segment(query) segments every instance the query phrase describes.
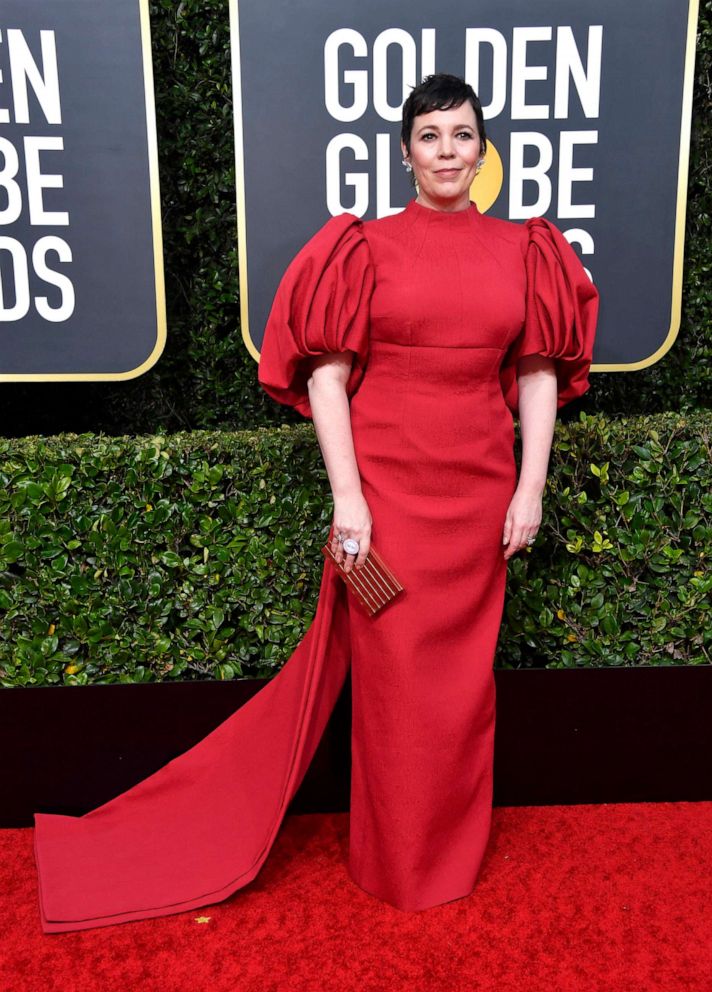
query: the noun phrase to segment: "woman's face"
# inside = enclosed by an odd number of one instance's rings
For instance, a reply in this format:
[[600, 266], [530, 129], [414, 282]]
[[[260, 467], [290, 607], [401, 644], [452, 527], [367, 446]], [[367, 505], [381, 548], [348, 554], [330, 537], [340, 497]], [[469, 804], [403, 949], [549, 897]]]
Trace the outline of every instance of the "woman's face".
[[418, 199], [424, 203], [440, 208], [456, 209], [468, 206], [470, 186], [475, 177], [481, 147], [474, 109], [467, 99], [461, 106], [444, 110], [437, 110], [415, 117], [412, 124], [410, 155], [401, 141], [402, 154], [411, 163], [419, 188]]

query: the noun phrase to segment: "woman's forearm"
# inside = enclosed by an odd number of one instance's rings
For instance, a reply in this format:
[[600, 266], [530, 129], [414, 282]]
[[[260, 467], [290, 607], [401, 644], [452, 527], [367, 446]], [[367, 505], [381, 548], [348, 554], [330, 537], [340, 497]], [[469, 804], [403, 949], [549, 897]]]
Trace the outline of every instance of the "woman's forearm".
[[315, 429], [334, 498], [360, 493], [361, 483], [354, 448], [348, 398], [346, 393], [344, 377], [331, 374], [317, 374], [308, 381], [309, 400]]
[[[351, 368], [352, 353], [340, 353], [320, 356], [313, 364], [307, 385], [313, 421], [334, 498], [334, 509], [331, 550], [337, 562], [342, 563], [346, 571], [364, 566], [370, 547], [372, 519], [369, 507], [362, 491], [352, 434], [350, 406], [346, 388]], [[342, 541], [347, 537], [355, 540], [359, 546], [356, 554], [344, 552]]]
[[537, 356], [528, 356], [520, 360], [518, 380], [520, 429], [522, 441], [522, 461], [518, 488], [537, 495], [543, 494], [546, 482], [549, 460], [557, 413], [557, 381], [554, 361]]

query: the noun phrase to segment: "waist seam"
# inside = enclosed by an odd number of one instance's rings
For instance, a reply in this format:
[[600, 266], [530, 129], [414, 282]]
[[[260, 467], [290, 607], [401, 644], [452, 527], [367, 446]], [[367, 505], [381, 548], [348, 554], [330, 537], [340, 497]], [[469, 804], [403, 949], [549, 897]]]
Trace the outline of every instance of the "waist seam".
[[429, 349], [458, 350], [492, 351], [503, 353], [508, 349], [504, 347], [471, 345], [420, 344], [415, 344], [408, 342], [399, 342], [373, 337], [369, 337], [369, 342], [394, 347], [406, 348], [411, 349], [416, 348]]

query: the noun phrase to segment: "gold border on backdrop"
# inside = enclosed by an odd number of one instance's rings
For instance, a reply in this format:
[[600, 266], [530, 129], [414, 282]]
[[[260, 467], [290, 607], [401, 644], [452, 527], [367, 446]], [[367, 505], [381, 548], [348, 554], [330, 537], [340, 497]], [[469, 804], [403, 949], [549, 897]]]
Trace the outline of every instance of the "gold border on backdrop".
[[155, 364], [163, 351], [166, 340], [166, 311], [161, 212], [157, 146], [157, 136], [149, 11], [149, 0], [138, 0], [140, 20], [148, 150], [156, 307], [156, 341], [152, 352], [144, 362], [132, 370], [116, 373], [0, 373], [0, 381], [74, 381], [87, 380], [94, 381], [125, 380], [140, 376]]
[[245, 210], [244, 155], [240, 55], [239, 15], [237, 0], [229, 0], [231, 69], [232, 74], [236, 196], [240, 321], [243, 341], [250, 355], [258, 362], [260, 355], [249, 335], [247, 255]]
[[682, 292], [684, 257], [684, 249], [691, 128], [692, 104], [696, 47], [696, 34], [699, 0], [689, 0], [687, 32], [682, 99], [677, 193], [673, 261], [670, 326], [665, 340], [651, 356], [637, 363], [602, 365], [601, 370], [642, 369], [654, 364], [670, 350], [679, 332], [681, 321]]
[[[699, 0], [689, 0], [682, 101], [673, 263], [670, 326], [665, 340], [653, 354], [638, 362], [630, 363], [591, 364], [591, 371], [639, 370], [656, 363], [669, 351], [680, 330], [684, 253], [685, 221], [686, 213], [696, 36]], [[255, 360], [259, 361], [259, 354], [249, 334], [247, 266], [247, 246], [245, 214], [244, 161], [244, 146], [240, 65], [238, 0], [229, 0], [231, 31], [231, 51], [234, 115], [238, 249], [239, 268], [241, 332], [246, 348]]]

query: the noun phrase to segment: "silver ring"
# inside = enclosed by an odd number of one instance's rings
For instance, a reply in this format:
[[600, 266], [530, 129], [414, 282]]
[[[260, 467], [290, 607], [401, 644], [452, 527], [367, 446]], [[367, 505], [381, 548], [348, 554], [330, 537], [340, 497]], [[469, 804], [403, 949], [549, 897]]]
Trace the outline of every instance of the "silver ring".
[[360, 546], [359, 542], [351, 538], [349, 538], [343, 541], [343, 548], [346, 553], [355, 555], [358, 554]]
[[527, 545], [533, 545], [535, 542], [536, 538], [534, 537], [527, 539]]
[[341, 532], [336, 535], [337, 542], [341, 544], [344, 540], [344, 536]]

